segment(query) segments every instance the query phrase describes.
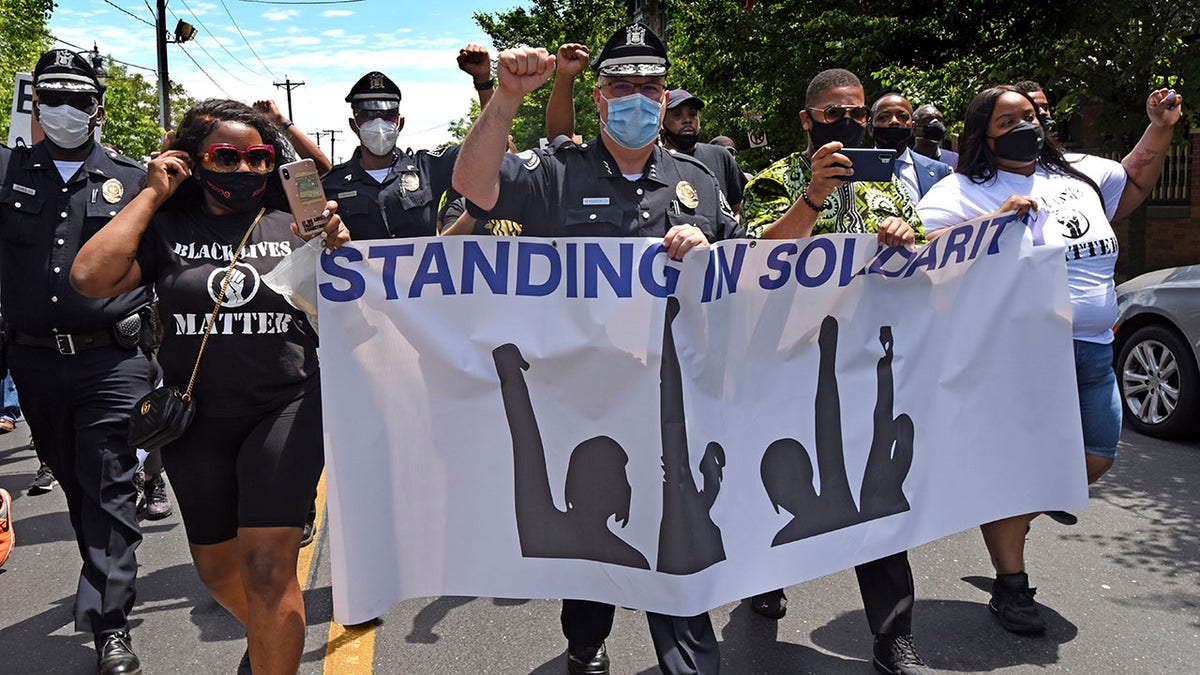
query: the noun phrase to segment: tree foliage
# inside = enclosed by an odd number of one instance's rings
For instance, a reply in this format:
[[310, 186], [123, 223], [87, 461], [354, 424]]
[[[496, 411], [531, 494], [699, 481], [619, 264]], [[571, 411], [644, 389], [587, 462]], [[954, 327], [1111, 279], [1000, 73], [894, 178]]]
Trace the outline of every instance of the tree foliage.
[[[102, 141], [111, 145], [121, 153], [135, 159], [146, 161], [151, 153], [159, 147], [164, 131], [158, 122], [159, 112], [157, 82], [145, 78], [139, 73], [131, 73], [127, 68], [109, 59], [106, 66], [107, 76], [107, 89], [105, 95], [105, 119], [102, 129]], [[172, 119], [176, 126], [183, 114], [196, 102], [186, 92], [181, 85], [173, 84], [170, 91]]]
[[0, 128], [3, 132], [3, 138], [7, 138], [12, 105], [14, 76], [19, 72], [31, 72], [40, 54], [49, 49], [52, 41], [46, 27], [55, 3], [50, 0], [3, 0], [0, 4]]
[[[1184, 94], [1192, 111], [1200, 104], [1200, 7], [1196, 0], [1063, 0], [1053, 3], [1016, 3], [987, 0], [849, 0], [834, 4], [805, 0], [759, 0], [750, 12], [731, 0], [659, 0], [668, 18], [668, 43], [672, 64], [668, 85], [685, 88], [704, 99], [703, 131], [706, 136], [730, 135], [744, 148], [748, 129], [766, 131], [771, 145], [739, 153], [739, 160], [751, 171], [805, 146], [797, 116], [808, 80], [824, 68], [844, 66], [863, 79], [868, 103], [886, 92], [901, 91], [916, 105], [932, 103], [942, 108], [953, 131], [967, 102], [984, 87], [1027, 79], [1040, 80], [1059, 104], [1059, 119], [1090, 106], [1098, 137], [1111, 149], [1128, 149], [1145, 126], [1144, 100], [1153, 86], [1172, 86]], [[579, 41], [597, 50], [616, 26], [627, 20], [626, 4], [608, 0], [535, 0], [530, 8], [475, 16], [498, 50], [521, 44], [555, 48], [564, 41]], [[513, 129], [520, 147], [529, 147], [540, 135], [549, 85], [527, 98]], [[587, 81], [576, 88], [577, 130], [594, 134], [598, 125]], [[744, 112], [761, 113], [761, 124], [748, 121]]]

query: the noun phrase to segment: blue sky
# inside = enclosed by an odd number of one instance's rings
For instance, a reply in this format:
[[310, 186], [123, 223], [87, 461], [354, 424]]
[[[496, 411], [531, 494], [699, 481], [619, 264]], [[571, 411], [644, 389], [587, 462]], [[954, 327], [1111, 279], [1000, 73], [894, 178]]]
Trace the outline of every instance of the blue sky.
[[[368, 0], [338, 4], [312, 5], [236, 0], [168, 0], [167, 27], [171, 32], [179, 18], [197, 27], [197, 39], [182, 46], [168, 45], [168, 66], [171, 79], [197, 98], [229, 97], [249, 102], [261, 98], [274, 98], [286, 116], [285, 90], [271, 85], [286, 78], [306, 83], [292, 92], [293, 115], [298, 126], [307, 131], [338, 129], [335, 151], [339, 161], [347, 157], [357, 143], [347, 124], [349, 110], [344, 98], [352, 84], [366, 72], [380, 69], [400, 85], [406, 125], [398, 143], [401, 147], [430, 148], [449, 138], [446, 124], [464, 114], [475, 94], [468, 76], [456, 68], [457, 49], [472, 41], [492, 47], [471, 16], [475, 11], [501, 11], [526, 3], [522, 0]], [[156, 66], [154, 36], [152, 24], [154, 0], [91, 0], [59, 0], [48, 27], [55, 37], [90, 49], [94, 40], [102, 53], [152, 69]], [[329, 153], [329, 139], [322, 135], [321, 147]], [[154, 72], [142, 71], [147, 78], [156, 79]]]

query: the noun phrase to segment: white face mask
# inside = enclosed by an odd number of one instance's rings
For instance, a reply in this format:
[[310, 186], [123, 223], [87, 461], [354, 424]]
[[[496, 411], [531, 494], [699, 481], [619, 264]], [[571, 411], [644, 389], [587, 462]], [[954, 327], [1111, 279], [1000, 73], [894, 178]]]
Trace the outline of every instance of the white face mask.
[[39, 106], [39, 123], [48, 138], [56, 145], [66, 150], [72, 150], [80, 147], [91, 140], [90, 122], [96, 113], [90, 114], [68, 105], [58, 106]]
[[376, 118], [369, 121], [359, 127], [359, 135], [362, 145], [374, 155], [383, 156], [391, 154], [395, 146], [399, 131], [398, 125], [383, 119]]

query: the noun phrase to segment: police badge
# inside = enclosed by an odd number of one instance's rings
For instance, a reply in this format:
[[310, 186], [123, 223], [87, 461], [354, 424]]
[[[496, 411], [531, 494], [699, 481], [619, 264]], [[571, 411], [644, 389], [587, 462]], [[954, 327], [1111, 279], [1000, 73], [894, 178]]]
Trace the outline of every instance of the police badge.
[[690, 209], [695, 209], [699, 203], [699, 198], [696, 189], [687, 181], [680, 181], [676, 187], [676, 195], [682, 204]]
[[403, 172], [400, 178], [402, 188], [407, 191], [416, 191], [420, 189], [421, 184], [419, 174], [415, 172]]

